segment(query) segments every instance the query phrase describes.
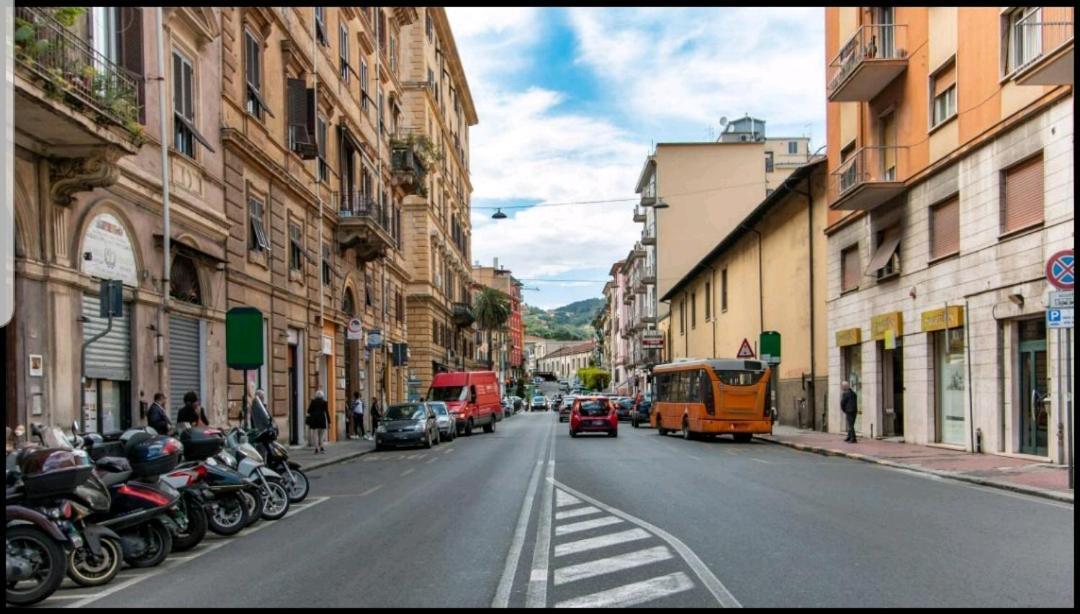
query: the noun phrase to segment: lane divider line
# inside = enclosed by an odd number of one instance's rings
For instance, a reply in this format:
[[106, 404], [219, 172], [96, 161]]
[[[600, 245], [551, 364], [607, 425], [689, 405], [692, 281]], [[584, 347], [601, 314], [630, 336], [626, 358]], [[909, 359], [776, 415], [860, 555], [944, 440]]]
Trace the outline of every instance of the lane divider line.
[[[542, 608], [547, 606], [547, 588], [551, 543], [552, 511], [554, 495], [555, 437], [551, 435], [550, 440], [544, 492], [541, 502], [541, 508], [538, 520], [537, 537], [534, 548], [533, 562], [529, 582], [526, 593], [526, 607], [533, 608]], [[554, 433], [554, 423], [550, 431]]]

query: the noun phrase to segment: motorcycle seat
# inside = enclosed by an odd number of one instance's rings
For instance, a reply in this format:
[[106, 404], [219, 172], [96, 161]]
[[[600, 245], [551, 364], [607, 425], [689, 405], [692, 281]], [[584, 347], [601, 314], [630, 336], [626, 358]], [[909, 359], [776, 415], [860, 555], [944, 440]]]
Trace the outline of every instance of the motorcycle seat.
[[107, 472], [100, 475], [99, 477], [104, 485], [108, 487], [114, 485], [125, 482], [133, 475], [131, 469], [126, 471], [116, 472]]

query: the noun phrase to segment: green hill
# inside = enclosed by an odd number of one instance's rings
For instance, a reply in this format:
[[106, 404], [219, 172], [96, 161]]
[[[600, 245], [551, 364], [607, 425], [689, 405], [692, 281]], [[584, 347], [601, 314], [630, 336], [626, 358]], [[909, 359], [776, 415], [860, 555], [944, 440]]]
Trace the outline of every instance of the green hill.
[[587, 340], [593, 338], [594, 330], [591, 323], [596, 313], [604, 304], [604, 298], [595, 298], [575, 302], [549, 311], [525, 304], [523, 319], [526, 334], [549, 339], [564, 340]]

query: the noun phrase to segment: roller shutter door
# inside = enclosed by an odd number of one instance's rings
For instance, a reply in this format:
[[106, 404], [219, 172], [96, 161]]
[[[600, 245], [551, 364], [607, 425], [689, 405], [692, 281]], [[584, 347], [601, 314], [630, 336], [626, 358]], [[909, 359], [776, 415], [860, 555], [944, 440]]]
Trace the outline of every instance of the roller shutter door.
[[[104, 379], [116, 381], [131, 381], [130, 322], [130, 304], [125, 303], [123, 307], [124, 316], [113, 318], [113, 325], [109, 333], [86, 348], [86, 378], [91, 379]], [[83, 315], [86, 320], [83, 326], [83, 337], [87, 341], [108, 328], [108, 319], [99, 317], [100, 302], [97, 296], [83, 295]]]
[[200, 352], [201, 346], [199, 342], [200, 337], [198, 320], [174, 316], [169, 317], [169, 411], [174, 422], [179, 409], [184, 405], [183, 398], [188, 391], [194, 391], [202, 397], [201, 389]]

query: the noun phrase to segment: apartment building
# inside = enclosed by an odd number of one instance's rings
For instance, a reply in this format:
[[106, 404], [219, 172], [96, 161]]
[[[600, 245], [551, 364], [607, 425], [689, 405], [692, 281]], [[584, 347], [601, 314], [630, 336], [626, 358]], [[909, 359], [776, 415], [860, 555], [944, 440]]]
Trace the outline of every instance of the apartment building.
[[626, 285], [625, 276], [623, 272], [625, 260], [619, 260], [612, 265], [609, 271], [610, 280], [605, 284], [604, 291], [608, 312], [607, 319], [609, 323], [607, 329], [608, 333], [606, 346], [609, 347], [610, 357], [608, 364], [611, 373], [610, 386], [613, 391], [619, 391], [627, 389], [629, 385], [629, 373], [630, 369], [629, 344], [627, 338], [622, 335], [627, 317], [624, 301]]
[[726, 124], [717, 141], [721, 143], [753, 142], [762, 142], [765, 158], [766, 186], [766, 195], [779, 187], [791, 172], [809, 160], [809, 137], [766, 137], [765, 121], [748, 116], [738, 119]]
[[[139, 424], [156, 391], [167, 394], [173, 417], [187, 391], [198, 392], [212, 422], [224, 421], [227, 397], [224, 358], [225, 262], [228, 224], [223, 197], [223, 154], [219, 124], [221, 100], [215, 93], [223, 61], [218, 8], [164, 8], [161, 21], [153, 8], [111, 7], [53, 9], [22, 6], [13, 9], [18, 33], [14, 45], [14, 184], [15, 318], [0, 331], [0, 375], [7, 426], [31, 421], [64, 425], [78, 419], [88, 431], [111, 432]], [[111, 319], [100, 316], [100, 280], [120, 280], [122, 308]], [[159, 96], [156, 39], [160, 35], [166, 50], [165, 99]], [[170, 224], [165, 223], [163, 192], [169, 190]], [[184, 50], [185, 64], [174, 60], [178, 50]]]
[[764, 330], [781, 333], [781, 362], [775, 367], [776, 405], [780, 424], [824, 430], [826, 417], [827, 365], [826, 270], [827, 181], [826, 162], [823, 155], [797, 169], [717, 243], [711, 251], [681, 278], [661, 300], [671, 303], [673, 328], [666, 354], [674, 358], [736, 357], [745, 340], [760, 358], [759, 338]]
[[573, 382], [577, 376], [577, 369], [588, 368], [595, 360], [596, 341], [586, 341], [560, 348], [540, 358], [538, 362], [540, 372], [552, 372], [560, 379]]
[[397, 44], [401, 52], [400, 76], [403, 95], [403, 114], [399, 129], [400, 156], [395, 163], [415, 165], [419, 175], [415, 193], [404, 199], [404, 236], [411, 277], [406, 296], [410, 351], [410, 371], [420, 390], [426, 391], [435, 373], [479, 367], [478, 338], [471, 306], [471, 195], [469, 131], [479, 120], [444, 8], [438, 7], [420, 8], [417, 20], [405, 28]]
[[[494, 336], [493, 357], [493, 367], [500, 376], [500, 381], [506, 384], [524, 378], [523, 348], [524, 338], [522, 320], [521, 282], [513, 278], [510, 270], [500, 267], [497, 258], [493, 267], [473, 266], [472, 275], [476, 285], [494, 289], [506, 297], [510, 308], [510, 316], [506, 324], [505, 331], [496, 331]], [[485, 336], [482, 354], [486, 356], [486, 348], [487, 340]]]
[[529, 368], [529, 373], [538, 372], [544, 371], [540, 366], [539, 360], [544, 357], [560, 349], [582, 343], [580, 340], [555, 340], [532, 336], [527, 336], [525, 343], [527, 347], [531, 347], [532, 359], [533, 364]]
[[[1061, 352], [1074, 353], [1047, 330], [1045, 313], [1050, 287], [1044, 277], [1044, 262], [1057, 251], [1074, 246], [1073, 9], [1057, 7], [843, 7], [826, 9], [829, 204], [827, 285], [829, 397], [836, 400], [841, 380], [848, 380], [859, 397], [859, 433], [991, 453], [1028, 455], [1056, 463], [1065, 462], [1063, 403]], [[838, 405], [830, 403], [829, 430], [842, 429]]]

